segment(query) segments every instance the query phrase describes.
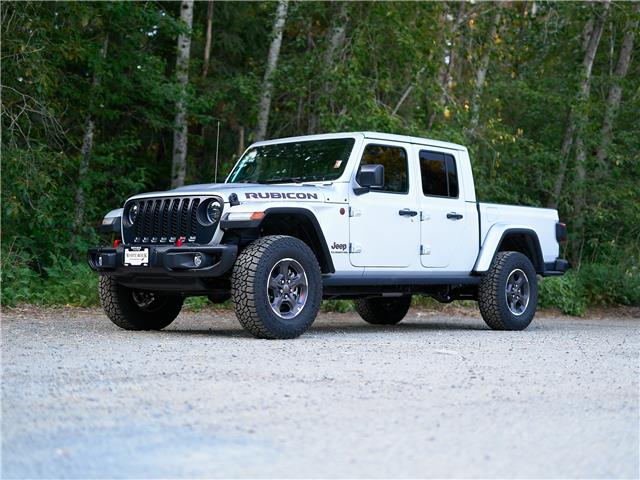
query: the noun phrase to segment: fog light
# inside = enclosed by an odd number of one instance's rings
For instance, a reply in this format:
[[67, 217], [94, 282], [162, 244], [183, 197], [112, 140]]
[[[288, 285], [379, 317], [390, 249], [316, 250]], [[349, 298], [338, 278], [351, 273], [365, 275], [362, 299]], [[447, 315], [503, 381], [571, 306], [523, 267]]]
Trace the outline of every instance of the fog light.
[[195, 254], [193, 259], [194, 265], [196, 268], [200, 266], [202, 263], [202, 255], [200, 254]]

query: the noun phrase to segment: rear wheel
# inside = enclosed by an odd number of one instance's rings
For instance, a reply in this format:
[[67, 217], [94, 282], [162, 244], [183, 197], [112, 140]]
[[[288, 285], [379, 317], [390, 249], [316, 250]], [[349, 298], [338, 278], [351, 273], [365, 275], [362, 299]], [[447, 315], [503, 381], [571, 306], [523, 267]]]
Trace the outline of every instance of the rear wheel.
[[173, 322], [180, 312], [183, 304], [183, 298], [178, 295], [171, 295], [133, 289], [118, 284], [113, 277], [104, 275], [100, 277], [99, 288], [100, 302], [106, 314], [113, 323], [126, 330], [160, 330]]
[[382, 325], [391, 325], [399, 323], [406, 315], [411, 305], [411, 294], [399, 297], [377, 297], [361, 299], [356, 299], [355, 304], [356, 310], [363, 320], [371, 324]]
[[322, 284], [320, 268], [315, 256], [309, 247], [299, 239], [288, 236], [274, 235], [260, 238], [248, 246], [238, 257], [232, 273], [232, 293], [236, 316], [243, 327], [255, 337], [270, 339], [288, 339], [298, 337], [308, 329], [318, 314], [322, 297]]
[[537, 306], [537, 279], [535, 270], [529, 258], [518, 252], [499, 252], [493, 264], [480, 283], [478, 301], [481, 314], [488, 326], [496, 330], [523, 330], [532, 322]]

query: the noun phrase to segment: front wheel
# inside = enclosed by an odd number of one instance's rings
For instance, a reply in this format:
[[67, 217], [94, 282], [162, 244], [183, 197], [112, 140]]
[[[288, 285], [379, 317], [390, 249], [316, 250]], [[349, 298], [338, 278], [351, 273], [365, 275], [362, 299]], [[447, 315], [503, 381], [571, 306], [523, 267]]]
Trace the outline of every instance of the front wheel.
[[537, 279], [535, 270], [529, 258], [518, 252], [499, 252], [496, 256], [495, 260], [490, 269], [479, 284], [478, 301], [481, 314], [488, 326], [495, 330], [523, 330], [530, 324], [534, 317], [537, 305]]
[[111, 321], [118, 326], [127, 330], [160, 330], [173, 322], [180, 312], [183, 304], [183, 298], [178, 295], [159, 294], [154, 292], [137, 290], [126, 287], [117, 283], [113, 277], [102, 275], [99, 282], [99, 293], [101, 305]]
[[249, 245], [238, 257], [231, 278], [232, 294], [236, 316], [243, 327], [255, 337], [269, 339], [291, 339], [299, 336], [307, 330], [318, 314], [322, 297], [322, 283], [320, 269], [316, 258], [311, 249], [301, 240], [288, 236], [274, 235], [260, 238]]

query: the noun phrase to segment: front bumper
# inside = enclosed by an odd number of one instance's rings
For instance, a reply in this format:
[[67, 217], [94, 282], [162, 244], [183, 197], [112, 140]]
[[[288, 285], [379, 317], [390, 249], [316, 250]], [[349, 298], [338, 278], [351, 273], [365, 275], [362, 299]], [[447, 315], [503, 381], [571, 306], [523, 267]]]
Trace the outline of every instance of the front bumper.
[[[87, 259], [90, 269], [103, 274], [126, 278], [139, 276], [148, 277], [162, 277], [181, 278], [198, 277], [202, 278], [222, 276], [230, 270], [235, 262], [237, 255], [237, 246], [224, 244], [215, 246], [195, 245], [185, 245], [178, 247], [171, 245], [160, 246], [154, 245], [135, 245], [149, 249], [149, 262], [147, 266], [124, 266], [124, 249], [132, 246], [126, 245], [120, 245], [116, 247], [92, 248], [88, 250]], [[200, 258], [200, 262], [193, 261], [198, 254]]]

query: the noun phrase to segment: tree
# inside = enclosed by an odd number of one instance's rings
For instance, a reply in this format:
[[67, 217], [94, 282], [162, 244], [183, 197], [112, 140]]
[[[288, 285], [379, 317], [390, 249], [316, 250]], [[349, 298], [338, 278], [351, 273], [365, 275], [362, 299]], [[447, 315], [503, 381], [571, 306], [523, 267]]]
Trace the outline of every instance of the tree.
[[471, 105], [471, 129], [475, 130], [479, 122], [480, 110], [480, 100], [483, 91], [490, 60], [490, 56], [492, 51], [501, 16], [501, 4], [495, 5], [495, 11], [490, 22], [488, 33], [485, 42], [480, 64], [475, 76], [474, 88]]
[[329, 102], [333, 87], [333, 74], [335, 63], [335, 59], [338, 52], [345, 43], [346, 35], [346, 29], [349, 17], [348, 14], [348, 2], [343, 1], [338, 4], [337, 12], [332, 12], [332, 20], [328, 31], [327, 40], [327, 46], [322, 58], [321, 66], [322, 70], [320, 77], [322, 84], [319, 89], [319, 95], [313, 97], [311, 101], [316, 104], [311, 106], [313, 110], [309, 117], [308, 134], [314, 134], [319, 123], [319, 114], [318, 110], [322, 107], [318, 103]]
[[605, 0], [603, 11], [596, 22], [587, 46], [587, 53], [590, 62], [588, 70], [586, 68], [581, 91], [580, 108], [575, 118], [575, 124], [573, 128], [575, 132], [576, 154], [576, 191], [573, 202], [575, 219], [574, 228], [576, 238], [572, 243], [572, 256], [578, 267], [581, 262], [581, 255], [584, 239], [584, 220], [583, 211], [586, 203], [587, 155], [584, 143], [585, 126], [588, 119], [584, 112], [590, 93], [590, 78], [594, 59], [599, 45], [609, 8], [609, 1]]
[[[453, 24], [449, 33], [449, 40], [443, 35], [443, 42], [449, 46], [445, 50], [445, 58], [441, 59], [438, 75], [439, 92], [438, 99], [429, 117], [427, 124], [427, 129], [431, 131], [440, 107], [443, 107], [446, 103], [452, 81], [452, 74], [455, 61], [457, 48], [460, 41], [457, 34], [465, 19], [465, 14], [466, 2], [460, 2], [455, 22]], [[443, 32], [446, 32], [445, 27], [448, 15], [446, 8], [442, 15], [442, 20]], [[420, 70], [416, 76], [416, 83], [422, 73]], [[403, 103], [404, 98], [400, 97]]]
[[[75, 199], [75, 212], [73, 226], [74, 235], [72, 238], [72, 243], [76, 243], [77, 237], [84, 226], [84, 216], [86, 204], [84, 184], [89, 168], [94, 139], [95, 125], [92, 108], [90, 110], [85, 120], [84, 131], [81, 150], [81, 160], [78, 174], [78, 178]], [[99, 57], [102, 62], [106, 60], [109, 41], [109, 34], [105, 33]], [[96, 91], [100, 84], [100, 73], [96, 70], [93, 74], [93, 78], [91, 86], [92, 95], [91, 98], [95, 95]], [[93, 101], [91, 106], [93, 108]]]
[[188, 141], [188, 131], [186, 113], [186, 104], [187, 88], [189, 77], [189, 60], [191, 44], [191, 33], [193, 17], [193, 0], [183, 0], [180, 9], [180, 16], [186, 30], [179, 34], [177, 43], [176, 74], [179, 89], [177, 94], [176, 111], [174, 122], [173, 148], [171, 184], [172, 188], [174, 188], [184, 185], [186, 170], [186, 164]]
[[206, 33], [203, 63], [202, 78], [205, 79], [207, 75], [209, 67], [212, 38], [212, 30], [213, 8], [213, 0], [208, 0], [207, 16]]
[[[585, 119], [582, 113], [589, 98], [591, 83], [591, 77], [594, 61], [596, 56], [609, 7], [609, 0], [603, 0], [603, 11], [597, 14], [595, 21], [591, 20], [585, 26], [584, 34], [585, 42], [585, 53], [582, 64], [581, 81], [574, 108], [571, 109], [561, 148], [560, 164], [554, 185], [552, 198], [549, 207], [557, 207], [564, 184], [569, 158], [569, 153], [575, 137], [576, 129], [584, 123]], [[580, 165], [582, 158], [582, 153], [580, 153]], [[582, 175], [579, 169], [578, 176]]]
[[609, 147], [612, 141], [613, 124], [619, 107], [622, 96], [622, 83], [628, 71], [631, 58], [636, 30], [638, 27], [638, 15], [640, 12], [640, 3], [636, 3], [633, 8], [625, 26], [625, 32], [608, 95], [603, 123], [601, 130], [601, 140], [597, 152], [597, 159], [601, 167], [605, 169], [608, 168], [607, 161]]
[[268, 55], [266, 68], [262, 84], [262, 91], [258, 106], [258, 117], [257, 126], [254, 135], [254, 141], [261, 141], [265, 139], [269, 119], [273, 89], [273, 77], [276, 70], [280, 52], [284, 27], [287, 18], [288, 0], [279, 0], [273, 26], [272, 37]]

